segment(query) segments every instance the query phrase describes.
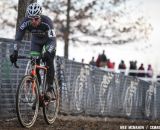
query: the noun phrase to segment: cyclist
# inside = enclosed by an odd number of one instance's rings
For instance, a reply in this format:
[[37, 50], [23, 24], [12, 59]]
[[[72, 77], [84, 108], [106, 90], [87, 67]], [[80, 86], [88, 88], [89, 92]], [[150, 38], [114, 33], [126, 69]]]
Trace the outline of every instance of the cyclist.
[[[47, 66], [49, 66], [49, 68], [47, 74], [47, 83], [49, 84], [48, 86], [47, 95], [49, 99], [51, 95], [51, 93], [50, 93], [53, 88], [54, 69], [54, 66], [53, 61], [55, 56], [56, 50], [56, 35], [54, 29], [53, 24], [51, 20], [48, 16], [42, 15], [42, 7], [37, 3], [31, 3], [27, 8], [26, 12], [26, 16], [22, 21], [18, 29], [18, 31], [15, 38], [14, 48], [14, 52], [13, 53], [10, 57], [11, 62], [14, 63], [17, 61], [19, 46], [20, 43], [23, 38], [24, 35], [26, 30], [27, 30], [32, 34], [31, 41], [31, 53], [30, 51], [31, 56], [42, 56], [42, 60], [45, 61]], [[37, 74], [40, 85], [41, 84], [40, 73], [39, 75], [39, 70], [37, 70]], [[36, 64], [40, 64], [40, 59], [38, 59]], [[42, 50], [45, 48], [46, 51], [43, 53], [42, 54]]]

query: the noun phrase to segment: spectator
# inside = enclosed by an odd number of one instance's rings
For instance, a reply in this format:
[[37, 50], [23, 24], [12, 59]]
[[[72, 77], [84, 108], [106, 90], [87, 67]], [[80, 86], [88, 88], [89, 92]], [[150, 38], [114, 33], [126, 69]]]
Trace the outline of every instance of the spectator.
[[107, 62], [107, 67], [110, 69], [114, 69], [114, 64], [109, 60], [111, 59], [107, 59], [107, 60], [106, 64]]
[[92, 57], [92, 59], [89, 63], [90, 65], [95, 66], [96, 66], [96, 62], [94, 61], [94, 57]]
[[125, 71], [123, 70], [126, 70], [126, 66], [123, 60], [121, 60], [121, 62], [118, 67], [118, 69], [122, 71], [121, 73], [123, 73], [124, 75]]
[[107, 60], [107, 58], [105, 54], [105, 50], [103, 50], [103, 52], [101, 56], [101, 61], [106, 62]]
[[115, 62], [111, 63], [113, 64], [113, 70], [115, 67]]
[[105, 67], [106, 66], [107, 58], [105, 54], [105, 50], [104, 49], [102, 55], [100, 55], [100, 67]]
[[159, 82], [160, 84], [160, 74], [158, 74], [156, 78], [157, 78], [157, 82]]
[[134, 64], [136, 71], [137, 69], [137, 61], [135, 61]]
[[147, 76], [148, 78], [152, 78], [153, 76], [153, 70], [151, 64], [149, 64], [147, 70]]
[[130, 61], [130, 68], [128, 69], [132, 72], [129, 72], [129, 75], [132, 76], [137, 76], [137, 73], [133, 71], [137, 70], [137, 61]]
[[[139, 77], [145, 77], [145, 72], [140, 72], [136, 75]], [[143, 71], [145, 70], [143, 64], [141, 64], [141, 65], [138, 69], [138, 70]]]
[[84, 59], [82, 57], [81, 63], [84, 63]]
[[101, 58], [100, 60], [101, 56], [100, 54], [99, 54], [96, 61], [96, 66], [99, 67], [100, 67], [100, 62]]

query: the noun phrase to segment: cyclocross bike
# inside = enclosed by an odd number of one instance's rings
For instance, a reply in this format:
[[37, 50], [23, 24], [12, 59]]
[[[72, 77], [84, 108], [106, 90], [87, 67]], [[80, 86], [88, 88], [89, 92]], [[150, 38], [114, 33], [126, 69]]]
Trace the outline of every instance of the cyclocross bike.
[[[45, 98], [45, 94], [47, 90], [48, 86], [47, 84], [46, 77], [48, 69], [48, 67], [44, 65], [37, 65], [36, 62], [37, 57], [33, 57], [19, 56], [18, 59], [29, 59], [29, 63], [30, 67], [26, 68], [28, 69], [24, 76], [22, 78], [17, 89], [16, 98], [16, 110], [19, 122], [24, 127], [29, 128], [34, 125], [35, 122], [37, 118], [40, 107], [44, 108], [43, 109], [43, 112], [44, 118], [47, 124], [52, 124], [55, 120], [58, 114], [59, 108], [59, 87], [57, 79], [55, 75], [53, 86], [53, 89], [51, 97], [53, 97], [49, 100], [46, 100]], [[42, 79], [41, 77], [41, 84], [40, 86], [38, 80], [37, 76], [36, 69], [38, 69], [43, 72], [41, 75], [44, 78]], [[14, 66], [18, 68], [17, 64], [15, 62]]]

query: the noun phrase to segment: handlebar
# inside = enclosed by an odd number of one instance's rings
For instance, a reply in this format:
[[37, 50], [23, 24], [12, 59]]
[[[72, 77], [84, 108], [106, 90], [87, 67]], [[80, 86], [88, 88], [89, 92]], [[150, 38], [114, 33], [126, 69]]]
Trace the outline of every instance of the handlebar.
[[[33, 59], [37, 59], [41, 57], [37, 56], [35, 57], [27, 56], [18, 56], [17, 59], [31, 59], [29, 60]], [[13, 63], [16, 68], [19, 68], [19, 65], [18, 67], [17, 62], [16, 62], [14, 63]]]
[[27, 56], [18, 56], [17, 59], [33, 59], [33, 57]]

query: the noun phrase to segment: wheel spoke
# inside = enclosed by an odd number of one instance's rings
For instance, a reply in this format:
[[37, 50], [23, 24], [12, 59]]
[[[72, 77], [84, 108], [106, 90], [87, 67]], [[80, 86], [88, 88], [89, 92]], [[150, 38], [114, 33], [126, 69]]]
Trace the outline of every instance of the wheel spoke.
[[52, 97], [51, 101], [47, 102], [46, 101], [46, 105], [44, 105], [43, 110], [44, 117], [46, 122], [48, 123], [46, 124], [52, 124], [55, 120], [58, 114], [59, 106], [59, 88], [57, 80], [55, 80], [54, 84], [54, 88], [52, 93]]
[[[33, 81], [32, 83], [32, 77], [28, 75], [27, 75], [23, 77], [18, 87], [17, 92], [16, 101], [16, 105], [17, 115], [21, 125], [28, 128], [32, 126], [34, 123], [36, 119], [38, 112], [39, 102], [38, 93], [37, 86], [38, 88], [37, 84], [33, 84], [35, 85], [34, 93], [32, 87], [32, 85]], [[35, 104], [35, 109], [33, 109], [33, 107]]]

